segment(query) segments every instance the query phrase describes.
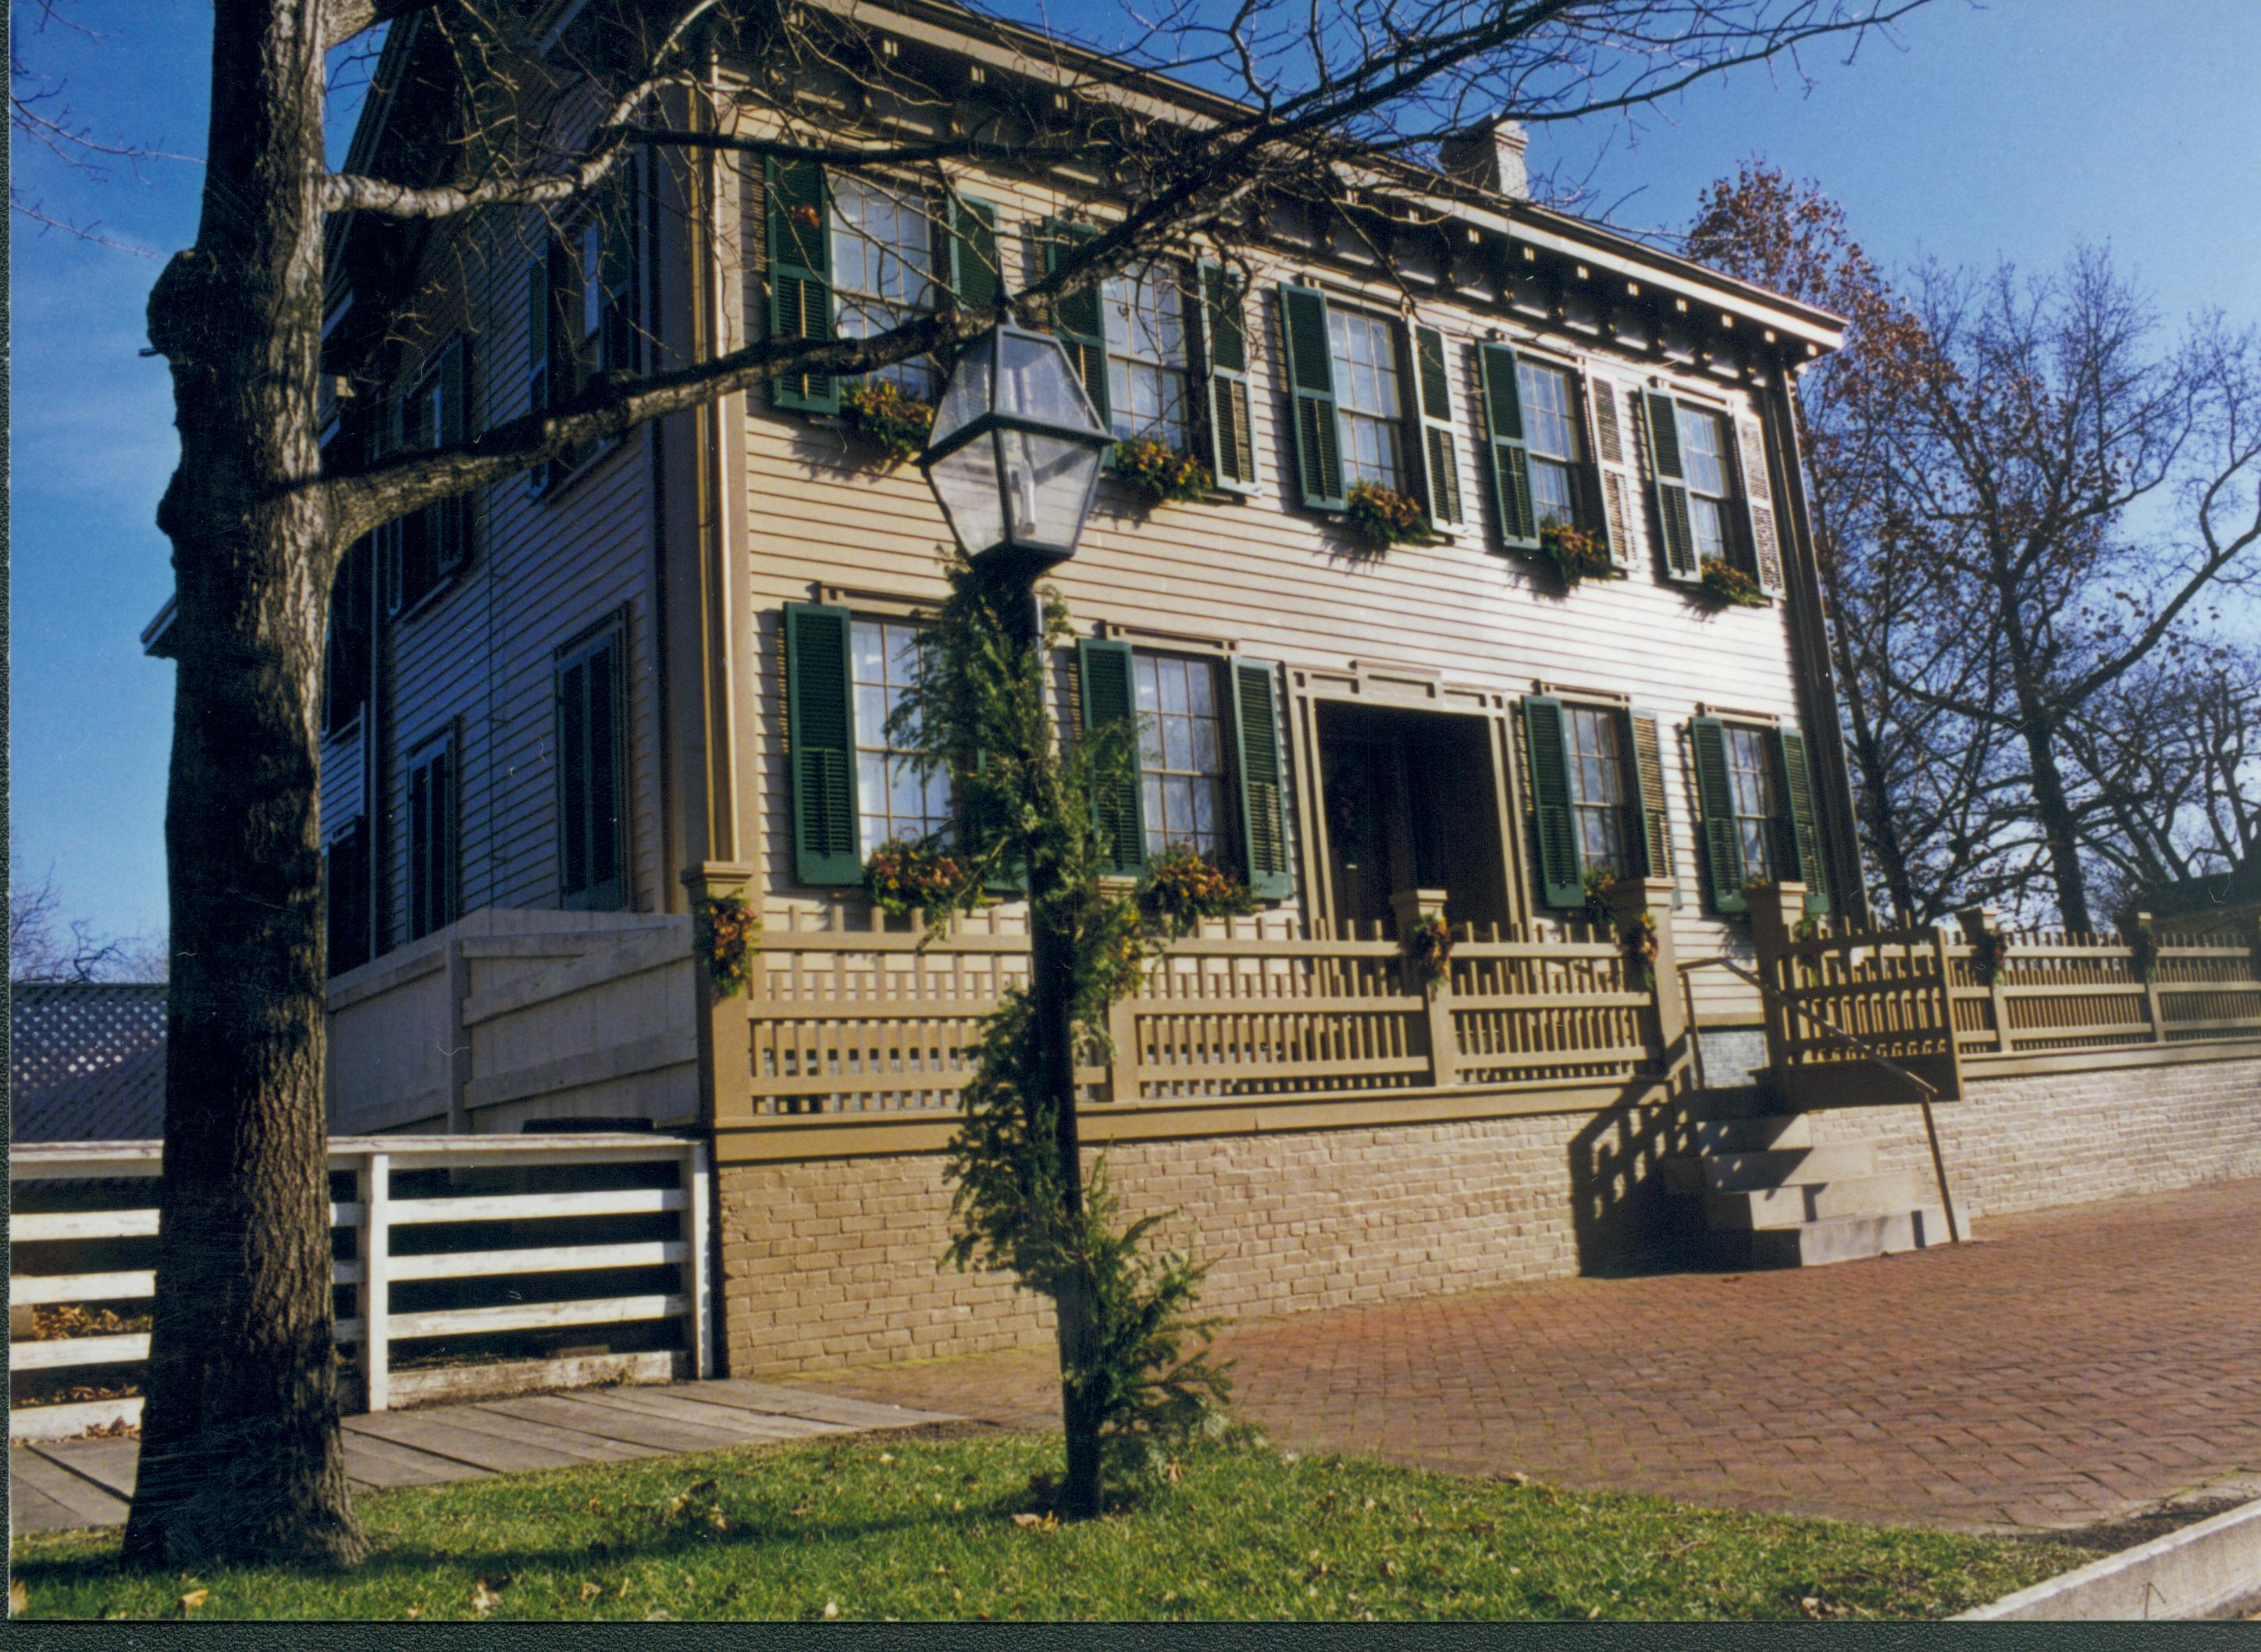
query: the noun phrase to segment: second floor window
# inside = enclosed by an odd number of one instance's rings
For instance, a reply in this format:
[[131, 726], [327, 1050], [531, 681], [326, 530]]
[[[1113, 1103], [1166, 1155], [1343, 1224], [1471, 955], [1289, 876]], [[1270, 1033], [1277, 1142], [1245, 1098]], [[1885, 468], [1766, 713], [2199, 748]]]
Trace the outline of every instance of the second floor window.
[[1728, 559], [1732, 557], [1728, 513], [1733, 495], [1727, 465], [1727, 441], [1724, 419], [1715, 413], [1683, 405], [1676, 411], [1683, 476], [1687, 485], [1690, 529], [1698, 562]]
[[918, 627], [912, 621], [858, 618], [852, 621], [851, 654], [859, 844], [865, 857], [888, 842], [947, 838], [954, 824], [952, 784], [945, 765], [922, 768], [915, 743], [902, 743], [909, 736], [892, 729], [893, 715], [907, 692], [917, 684], [922, 659]]
[[1180, 452], [1190, 447], [1187, 364], [1188, 357], [1183, 295], [1167, 265], [1152, 265], [1109, 277], [1103, 284], [1108, 407], [1113, 434], [1121, 440], [1151, 439]]
[[1331, 305], [1328, 310], [1329, 335], [1340, 431], [1342, 472], [1346, 486], [1363, 482], [1398, 491], [1404, 486], [1400, 449], [1403, 416], [1394, 327], [1382, 319]]
[[1567, 526], [1577, 523], [1577, 467], [1583, 461], [1575, 391], [1568, 371], [1524, 358], [1517, 363], [1517, 370], [1535, 520], [1540, 528], [1551, 522]]
[[1228, 861], [1227, 777], [1224, 720], [1218, 697], [1216, 664], [1209, 661], [1134, 652], [1132, 663], [1138, 720], [1145, 848], [1150, 856], [1188, 844], [1214, 863]]
[[[832, 182], [831, 264], [837, 334], [843, 338], [867, 338], [888, 332], [933, 305], [933, 232], [928, 206], [922, 197], [894, 192], [863, 179], [836, 176]], [[871, 377], [889, 379], [919, 399], [932, 401], [938, 391], [938, 374], [930, 359], [916, 358], [877, 370]]]
[[1770, 731], [1730, 725], [1725, 729], [1726, 765], [1745, 882], [1769, 881], [1776, 876], [1776, 851], [1781, 814]]
[[[470, 559], [473, 526], [472, 498], [468, 492], [447, 499], [384, 525], [375, 535], [383, 553], [389, 611], [397, 614], [415, 607], [452, 578]], [[390, 449], [395, 452], [427, 450], [460, 443], [470, 432], [469, 415], [470, 384], [467, 346], [460, 337], [446, 343], [408, 393], [393, 403]]]
[[1581, 865], [1583, 872], [1605, 871], [1619, 878], [1633, 875], [1633, 862], [1627, 851], [1626, 766], [1621, 736], [1621, 714], [1607, 708], [1566, 704], [1563, 711], [1568, 773]]

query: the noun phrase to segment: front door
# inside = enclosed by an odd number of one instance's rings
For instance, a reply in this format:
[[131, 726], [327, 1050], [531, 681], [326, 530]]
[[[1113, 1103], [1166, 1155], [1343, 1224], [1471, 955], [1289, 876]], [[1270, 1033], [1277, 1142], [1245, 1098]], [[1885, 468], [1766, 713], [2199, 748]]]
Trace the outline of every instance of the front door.
[[1319, 707], [1320, 763], [1329, 849], [1330, 890], [1336, 918], [1364, 926], [1389, 923], [1392, 894], [1403, 888], [1446, 888], [1450, 894], [1448, 914], [1454, 922], [1498, 922], [1505, 919], [1504, 865], [1485, 724], [1477, 717], [1331, 703]]

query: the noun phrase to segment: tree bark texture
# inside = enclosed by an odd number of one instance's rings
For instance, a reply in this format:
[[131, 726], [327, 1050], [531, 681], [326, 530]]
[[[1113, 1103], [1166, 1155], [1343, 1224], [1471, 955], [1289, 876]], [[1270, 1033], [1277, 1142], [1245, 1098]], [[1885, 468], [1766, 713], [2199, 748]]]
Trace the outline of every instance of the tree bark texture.
[[166, 821], [172, 942], [165, 1131], [154, 1313], [138, 1484], [124, 1544], [128, 1563], [178, 1567], [221, 1561], [353, 1564], [367, 1552], [351, 1504], [338, 1424], [323, 1077], [325, 968], [316, 791], [320, 643], [335, 553], [315, 427], [322, 297], [323, 21], [320, 0], [219, 0], [215, 9], [209, 162], [197, 243], [170, 263], [151, 296], [150, 338], [172, 370], [182, 458], [158, 513], [174, 550], [178, 672]]

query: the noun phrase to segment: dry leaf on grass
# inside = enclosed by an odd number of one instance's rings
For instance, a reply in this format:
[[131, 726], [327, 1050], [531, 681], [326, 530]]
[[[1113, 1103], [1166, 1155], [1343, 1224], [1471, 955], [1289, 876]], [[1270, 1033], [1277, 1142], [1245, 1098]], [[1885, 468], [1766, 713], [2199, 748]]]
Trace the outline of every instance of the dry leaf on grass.
[[839, 1607], [836, 1601], [828, 1600], [822, 1611], [823, 1619], [829, 1620], [837, 1619], [839, 1615]]
[[483, 1616], [492, 1611], [500, 1602], [500, 1594], [491, 1587], [485, 1578], [476, 1579], [470, 1602], [474, 1611]]
[[592, 1581], [585, 1581], [581, 1586], [579, 1594], [581, 1601], [585, 1604], [600, 1596], [603, 1592], [601, 1585]]
[[28, 1607], [27, 1591], [20, 1579], [11, 1579], [9, 1587], [9, 1610], [11, 1616], [24, 1612]]
[[180, 1615], [184, 1618], [205, 1604], [209, 1598], [210, 1591], [208, 1588], [198, 1588], [183, 1593], [178, 1599], [177, 1605]]

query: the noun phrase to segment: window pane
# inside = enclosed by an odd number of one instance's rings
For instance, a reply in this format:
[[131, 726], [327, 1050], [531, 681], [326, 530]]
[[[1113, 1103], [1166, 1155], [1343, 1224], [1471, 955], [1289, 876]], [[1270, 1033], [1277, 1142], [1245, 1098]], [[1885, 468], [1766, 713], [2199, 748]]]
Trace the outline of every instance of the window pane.
[[[895, 195], [867, 181], [836, 176], [832, 184], [833, 212], [831, 243], [837, 334], [843, 338], [865, 338], [889, 331], [932, 305], [930, 232], [923, 198]], [[932, 400], [939, 387], [939, 373], [930, 359], [918, 358], [878, 370], [869, 377], [890, 380], [917, 398]]]
[[1518, 378], [1521, 394], [1526, 445], [1532, 455], [1574, 463], [1581, 457], [1574, 390], [1569, 374], [1562, 370], [1527, 361], [1518, 361]]
[[1717, 414], [1682, 406], [1677, 408], [1677, 423], [1681, 440], [1683, 475], [1692, 492], [1722, 499], [1730, 492], [1724, 460], [1726, 450], [1722, 422]]
[[1537, 518], [1542, 527], [1550, 523], [1566, 527], [1576, 524], [1576, 515], [1572, 473], [1568, 466], [1533, 456], [1528, 462]]
[[1134, 673], [1141, 687], [1142, 753], [1147, 853], [1188, 845], [1213, 860], [1225, 857], [1230, 847], [1225, 833], [1224, 742], [1215, 665], [1211, 661], [1134, 655]]
[[948, 837], [953, 821], [953, 789], [946, 766], [921, 772], [915, 730], [903, 745], [889, 729], [889, 715], [919, 680], [923, 661], [917, 626], [905, 621], [858, 620], [852, 625], [851, 672], [855, 689], [860, 842], [866, 855], [888, 841]]

